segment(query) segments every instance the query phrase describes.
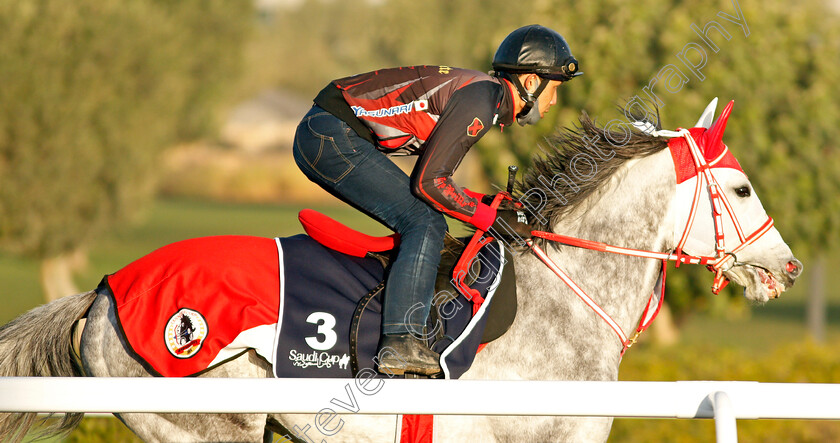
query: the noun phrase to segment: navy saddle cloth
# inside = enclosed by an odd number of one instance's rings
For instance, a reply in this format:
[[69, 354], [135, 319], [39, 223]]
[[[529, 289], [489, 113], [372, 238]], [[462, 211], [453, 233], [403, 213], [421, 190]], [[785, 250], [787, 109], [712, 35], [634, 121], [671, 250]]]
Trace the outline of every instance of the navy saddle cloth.
[[[351, 378], [349, 340], [352, 317], [359, 301], [383, 280], [384, 270], [381, 263], [373, 258], [354, 257], [327, 248], [304, 234], [280, 240], [280, 315], [278, 320], [274, 372], [275, 377], [308, 378]], [[433, 331], [442, 325], [446, 336], [432, 344], [432, 349], [441, 354], [441, 363], [445, 378], [458, 378], [470, 367], [476, 355], [487, 322], [488, 312], [508, 261], [501, 243], [492, 241], [478, 252], [477, 257], [481, 264], [473, 276], [475, 280], [471, 287], [479, 291], [486, 300], [474, 317], [472, 304], [450, 284], [448, 290], [451, 300], [438, 307], [439, 323], [427, 325], [427, 331]], [[359, 369], [376, 369], [375, 357], [380, 336], [382, 296], [383, 290], [367, 304], [359, 325], [358, 354]], [[376, 372], [379, 377], [387, 376]]]

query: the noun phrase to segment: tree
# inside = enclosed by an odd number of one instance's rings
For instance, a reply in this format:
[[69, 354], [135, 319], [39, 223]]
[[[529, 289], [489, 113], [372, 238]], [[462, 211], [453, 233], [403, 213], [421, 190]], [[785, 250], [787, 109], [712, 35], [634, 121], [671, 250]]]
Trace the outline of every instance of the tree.
[[206, 134], [215, 106], [238, 69], [241, 47], [250, 24], [251, 11], [247, 3], [231, 0], [165, 2], [158, 0], [79, 0], [69, 3], [56, 0], [11, 0], [0, 3], [0, 161], [0, 248], [43, 260], [45, 289], [50, 297], [70, 293], [68, 257], [77, 256], [89, 241], [114, 226], [135, 220], [153, 196], [158, 154], [167, 146], [184, 138]]
[[[585, 75], [559, 87], [559, 104], [533, 132], [512, 128], [487, 134], [475, 147], [490, 183], [504, 183], [506, 164], [524, 166], [555, 127], [572, 125], [583, 108], [602, 125], [614, 119], [626, 122], [626, 117], [617, 110], [635, 96], [658, 103], [664, 128], [693, 125], [708, 102], [717, 95], [722, 102], [737, 101], [725, 140], [748, 173], [782, 234], [799, 256], [809, 256], [837, 246], [840, 223], [840, 155], [837, 150], [840, 110], [840, 65], [836, 60], [840, 50], [840, 25], [837, 14], [820, 0], [808, 0], [796, 3], [731, 0], [711, 3], [670, 0], [641, 0], [631, 4], [617, 0], [603, 0], [562, 5], [547, 0], [524, 4], [506, 1], [437, 1], [332, 2], [309, 1], [299, 11], [284, 11], [275, 22], [274, 32], [291, 42], [294, 36], [307, 36], [285, 51], [283, 61], [307, 72], [286, 83], [286, 76], [277, 81], [313, 93], [334, 78], [385, 66], [430, 63], [488, 70], [496, 47], [508, 32], [522, 25], [540, 23], [565, 35]], [[745, 303], [732, 287], [717, 297], [710, 295], [708, 274], [701, 268], [669, 274], [668, 301], [677, 319], [701, 305], [746, 309]]]

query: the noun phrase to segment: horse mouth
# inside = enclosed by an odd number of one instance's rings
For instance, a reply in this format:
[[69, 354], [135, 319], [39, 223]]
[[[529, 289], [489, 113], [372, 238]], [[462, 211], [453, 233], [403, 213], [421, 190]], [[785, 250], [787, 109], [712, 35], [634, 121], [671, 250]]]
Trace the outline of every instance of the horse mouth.
[[769, 270], [760, 266], [744, 264], [735, 267], [728, 272], [730, 278], [736, 283], [745, 287], [745, 294], [746, 298], [760, 302], [764, 302], [773, 299], [779, 298], [786, 289], [785, 285], [775, 277], [775, 275]]

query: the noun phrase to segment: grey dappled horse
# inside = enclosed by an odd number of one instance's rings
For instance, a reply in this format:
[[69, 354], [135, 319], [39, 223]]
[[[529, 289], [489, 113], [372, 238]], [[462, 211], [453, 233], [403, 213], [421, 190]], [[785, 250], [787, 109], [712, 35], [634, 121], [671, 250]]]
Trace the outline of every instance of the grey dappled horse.
[[[692, 196], [683, 197], [675, 182], [675, 166], [665, 138], [637, 131], [628, 136], [599, 129], [584, 115], [579, 129], [562, 131], [553, 141], [556, 149], [537, 161], [517, 186], [519, 195], [554, 194], [561, 190], [543, 188], [548, 179], [568, 172], [577, 155], [587, 155], [595, 162], [582, 162], [560, 199], [541, 204], [542, 229], [584, 239], [651, 251], [671, 252], [680, 240]], [[536, 380], [617, 380], [623, 345], [612, 330], [568, 289], [534, 254], [520, 247], [514, 259], [519, 303], [516, 319], [505, 335], [487, 345], [463, 379]], [[94, 376], [149, 377], [149, 373], [129, 354], [118, 330], [112, 301], [91, 291], [58, 300], [30, 311], [0, 329], [0, 376], [79, 376], [82, 372]], [[540, 240], [548, 255], [600, 304], [624, 331], [635, 329], [659, 275], [661, 262], [553, 244]], [[608, 418], [438, 416], [434, 425], [437, 441], [465, 442], [538, 441], [604, 441], [613, 421]], [[266, 414], [121, 414], [120, 419], [146, 441], [262, 441], [269, 438]], [[723, 274], [745, 288], [746, 298], [763, 303], [791, 286], [802, 268], [774, 227], [738, 253], [737, 259]], [[270, 417], [289, 429], [310, 427], [308, 436], [315, 441], [394, 441], [398, 416], [342, 415], [343, 426], [333, 437], [322, 436], [312, 426], [315, 416], [278, 414]], [[768, 219], [745, 174], [733, 168], [714, 173], [744, 232], [752, 232]], [[714, 252], [714, 227], [706, 188], [684, 253], [708, 256]], [[205, 377], [271, 377], [270, 364], [250, 351], [201, 375]], [[14, 432], [24, 432], [31, 426], [34, 414], [4, 414], [0, 423], [0, 439], [5, 440]], [[81, 371], [72, 360], [71, 338], [80, 336]], [[714, 114], [714, 103], [707, 108], [696, 126], [709, 128]], [[62, 428], [72, 429], [82, 417], [78, 414], [66, 416]], [[724, 220], [723, 233], [733, 236], [733, 222]], [[582, 137], [597, 141], [587, 148]], [[76, 323], [87, 312], [86, 326]], [[471, 400], [442, 398], [446, 402]]]

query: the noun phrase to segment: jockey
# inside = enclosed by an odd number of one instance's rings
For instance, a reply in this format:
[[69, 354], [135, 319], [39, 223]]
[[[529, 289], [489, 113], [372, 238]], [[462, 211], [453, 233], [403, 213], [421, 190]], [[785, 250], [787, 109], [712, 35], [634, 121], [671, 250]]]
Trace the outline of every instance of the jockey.
[[[522, 237], [530, 237], [530, 226], [517, 220], [516, 210], [497, 210], [482, 202], [483, 195], [460, 187], [452, 180], [452, 174], [472, 145], [496, 124], [504, 127], [516, 120], [520, 125], [535, 124], [556, 101], [556, 87], [582, 73], [564, 38], [553, 30], [537, 25], [530, 25], [516, 30], [506, 37], [496, 52], [491, 74], [444, 66], [418, 66], [384, 69], [335, 80], [325, 87], [314, 100], [314, 105], [298, 126], [293, 147], [295, 161], [307, 177], [335, 196], [371, 216], [400, 235], [399, 250], [386, 278], [379, 372], [399, 375], [406, 372], [430, 375], [440, 372], [439, 357], [421, 340], [433, 297], [435, 278], [447, 225], [444, 214], [486, 231], [493, 226], [496, 232], [508, 232], [500, 226], [506, 224]], [[390, 155], [418, 155], [410, 177], [389, 159]]]

